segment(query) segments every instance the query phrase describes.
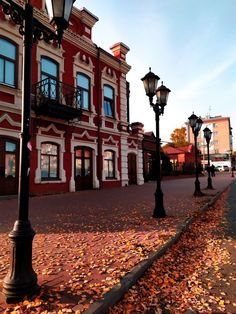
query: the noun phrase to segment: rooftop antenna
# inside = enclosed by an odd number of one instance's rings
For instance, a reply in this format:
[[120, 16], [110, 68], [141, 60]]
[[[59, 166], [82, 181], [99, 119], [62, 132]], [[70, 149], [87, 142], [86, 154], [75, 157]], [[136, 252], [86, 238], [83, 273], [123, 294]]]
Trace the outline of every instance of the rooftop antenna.
[[211, 106], [209, 106], [208, 118], [211, 118]]

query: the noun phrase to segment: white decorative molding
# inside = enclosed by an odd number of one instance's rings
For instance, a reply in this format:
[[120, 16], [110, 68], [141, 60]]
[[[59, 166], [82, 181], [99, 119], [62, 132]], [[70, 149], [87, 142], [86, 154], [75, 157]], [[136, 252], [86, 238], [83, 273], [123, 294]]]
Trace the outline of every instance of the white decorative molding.
[[91, 29], [85, 26], [85, 32], [89, 34], [91, 34]]
[[121, 182], [122, 186], [128, 186], [129, 181], [128, 174], [128, 150], [127, 135], [122, 135], [121, 138], [121, 174], [122, 174], [121, 178]]
[[2, 136], [6, 136], [18, 139], [20, 138], [20, 134], [19, 131], [3, 128], [0, 128], [0, 135]]
[[0, 123], [6, 120], [11, 126], [19, 127], [19, 128], [21, 127], [21, 123], [19, 122], [14, 121], [7, 113], [4, 113], [0, 118]]
[[138, 148], [138, 144], [134, 142], [136, 141], [132, 140], [131, 142], [128, 142], [128, 147], [134, 146], [135, 150], [136, 149]]
[[[47, 133], [51, 130], [53, 130], [53, 132], [62, 138], [64, 138], [64, 135], [65, 131], [58, 130], [54, 124], [52, 122], [50, 125], [44, 128], [45, 127], [39, 127], [38, 130], [38, 135], [41, 135], [43, 131], [44, 132]], [[50, 135], [45, 135], [49, 137], [50, 137]], [[54, 138], [54, 136], [51, 136], [52, 137]]]
[[72, 135], [72, 139], [75, 140], [77, 139], [75, 138], [79, 138], [81, 139], [88, 138], [86, 139], [94, 142], [96, 142], [97, 138], [97, 137], [92, 136], [87, 132], [89, 131], [85, 130], [80, 134], [74, 133]]
[[116, 85], [117, 79], [117, 78], [116, 74], [114, 70], [112, 71], [110, 67], [105, 66], [102, 71], [102, 75], [105, 79], [111, 83], [112, 83]]
[[[74, 65], [78, 67], [78, 69], [75, 74], [78, 72], [81, 72], [81, 67], [85, 70], [90, 72], [93, 73], [94, 66], [91, 58], [86, 56], [85, 54], [81, 54], [80, 50], [73, 58], [74, 58]], [[89, 75], [86, 73], [85, 73], [85, 74]], [[76, 75], [73, 76], [76, 77]]]
[[103, 144], [109, 144], [109, 142], [110, 142], [116, 145], [117, 146], [119, 142], [120, 141], [116, 140], [118, 141], [114, 140], [113, 136], [109, 136], [109, 138], [107, 139], [103, 139]]
[[138, 167], [137, 176], [137, 184], [140, 185], [144, 184], [143, 169], [143, 153], [142, 149], [138, 149], [137, 160], [137, 169]]

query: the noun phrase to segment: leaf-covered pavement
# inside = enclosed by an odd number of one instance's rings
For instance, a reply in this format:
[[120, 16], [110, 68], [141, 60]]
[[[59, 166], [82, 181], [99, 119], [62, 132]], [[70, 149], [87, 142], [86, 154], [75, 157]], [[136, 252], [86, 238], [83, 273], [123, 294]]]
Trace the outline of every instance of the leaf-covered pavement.
[[[172, 204], [168, 209], [169, 213], [174, 213], [163, 220], [152, 219], [152, 205], [141, 202], [127, 212], [122, 206], [122, 202], [113, 210], [112, 215], [106, 215], [101, 211], [98, 215], [90, 213], [84, 217], [83, 226], [81, 221], [77, 222], [78, 214], [65, 212], [57, 217], [55, 226], [45, 225], [46, 232], [37, 233], [33, 242], [33, 266], [38, 276], [39, 282], [42, 286], [40, 294], [32, 301], [27, 300], [14, 306], [10, 305], [6, 306], [2, 302], [0, 306], [8, 313], [75, 313], [79, 314], [89, 307], [91, 303], [100, 298], [107, 292], [128, 272], [139, 262], [147, 258], [150, 253], [156, 250], [175, 234], [181, 223], [196, 210], [209, 200], [209, 196], [199, 200], [190, 197], [184, 201], [179, 199], [172, 200]], [[7, 234], [3, 232], [1, 236], [0, 257], [0, 285], [8, 269], [9, 259], [9, 250], [10, 246]], [[41, 226], [36, 223], [35, 228], [40, 230]]]
[[[230, 237], [224, 238], [225, 211], [228, 209], [224, 203], [225, 193], [210, 210], [199, 216], [196, 220], [182, 236], [178, 242], [165, 255], [155, 262], [151, 268], [146, 273], [129, 291], [121, 302], [112, 308], [109, 313], [114, 314], [126, 313], [127, 314], [143, 313], [156, 314], [161, 313], [165, 309], [174, 314], [184, 313], [187, 309], [191, 309], [199, 313], [236, 313], [236, 280], [235, 261], [230, 256], [228, 248], [229, 243], [236, 248], [236, 240]], [[230, 270], [225, 270], [230, 266]]]
[[[179, 180], [178, 184], [171, 181], [166, 187], [165, 207], [168, 216], [164, 219], [158, 220], [152, 218], [153, 204], [152, 184], [148, 184], [141, 187], [131, 187], [122, 189], [122, 198], [119, 189], [111, 191], [94, 191], [75, 194], [61, 195], [56, 195], [52, 197], [31, 198], [31, 223], [37, 234], [33, 242], [33, 266], [38, 275], [39, 283], [42, 287], [41, 292], [32, 300], [26, 300], [20, 304], [6, 306], [0, 296], [0, 312], [13, 313], [81, 313], [89, 307], [91, 303], [100, 298], [108, 291], [128, 272], [139, 262], [146, 258], [150, 253], [156, 250], [176, 233], [182, 223], [210, 199], [208, 196], [198, 199], [192, 197], [192, 180]], [[6, 231], [10, 230], [8, 222], [12, 221], [12, 217], [3, 216], [1, 211], [0, 229], [1, 233], [0, 254], [0, 286], [8, 269], [10, 245]], [[219, 177], [220, 182], [217, 188], [221, 189], [228, 184], [229, 178]], [[4, 208], [6, 213], [12, 213], [15, 206], [10, 200]], [[87, 199], [91, 194], [94, 198]], [[174, 188], [174, 192], [170, 193]]]

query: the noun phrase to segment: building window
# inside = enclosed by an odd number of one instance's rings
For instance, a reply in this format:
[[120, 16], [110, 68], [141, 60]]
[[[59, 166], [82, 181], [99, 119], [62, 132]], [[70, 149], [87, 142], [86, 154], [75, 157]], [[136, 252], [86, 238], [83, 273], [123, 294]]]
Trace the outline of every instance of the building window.
[[52, 99], [56, 99], [58, 91], [57, 91], [58, 71], [58, 63], [51, 59], [45, 56], [41, 57], [41, 75], [42, 87], [44, 95]]
[[16, 59], [17, 53], [16, 55], [17, 50], [16, 45], [15, 45], [11, 42], [5, 39], [1, 38], [0, 39], [0, 83], [2, 83], [8, 85], [12, 87], [16, 87], [16, 74], [15, 76], [16, 70]]
[[54, 180], [58, 179], [59, 169], [59, 145], [47, 142], [41, 144], [41, 176], [42, 180]]
[[213, 128], [216, 128], [218, 126], [217, 123], [213, 123]]
[[81, 93], [81, 108], [87, 110], [91, 109], [90, 108], [90, 79], [88, 76], [81, 73], [78, 73], [77, 76], [77, 87], [80, 89]]
[[5, 176], [6, 178], [9, 177], [15, 178], [16, 176], [16, 165], [17, 155], [16, 157], [17, 149], [17, 144], [9, 141], [6, 141], [5, 144]]
[[114, 90], [111, 86], [107, 85], [104, 85], [104, 112], [105, 116], [110, 117], [114, 117]]
[[106, 179], [114, 179], [115, 177], [115, 153], [113, 151], [107, 150], [106, 152], [105, 150], [104, 163], [104, 172]]

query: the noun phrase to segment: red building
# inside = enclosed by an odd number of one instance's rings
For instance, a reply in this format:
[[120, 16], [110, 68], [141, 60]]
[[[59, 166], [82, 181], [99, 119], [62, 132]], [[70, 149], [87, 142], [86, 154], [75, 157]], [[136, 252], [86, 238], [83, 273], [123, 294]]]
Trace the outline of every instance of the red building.
[[[95, 44], [92, 39], [92, 29], [98, 18], [90, 12], [84, 8], [80, 10], [74, 7], [72, 13], [69, 29], [65, 31], [61, 47], [40, 40], [34, 45], [32, 52], [33, 56], [31, 126], [31, 138], [28, 146], [31, 151], [30, 194], [37, 194], [71, 192], [83, 189], [104, 188], [143, 183], [143, 166], [142, 147], [143, 129], [134, 124], [130, 132], [129, 125], [129, 85], [125, 78], [130, 69], [126, 61], [126, 55], [129, 49], [124, 43], [117, 43], [111, 47], [112, 55]], [[17, 190], [19, 170], [19, 135], [21, 123], [22, 77], [22, 50], [23, 42], [17, 26], [0, 11], [0, 195], [17, 194]], [[48, 24], [48, 17], [45, 8], [45, 0], [34, 0], [34, 17], [44, 24]]]
[[[163, 147], [163, 150], [166, 155], [170, 158], [170, 162], [172, 163], [172, 168], [174, 172], [178, 171], [182, 172], [192, 170], [194, 169], [195, 161], [195, 150], [194, 145], [190, 144], [191, 145], [176, 148], [168, 146], [169, 147]], [[198, 156], [198, 160], [199, 166], [201, 163], [201, 157], [200, 150]]]

